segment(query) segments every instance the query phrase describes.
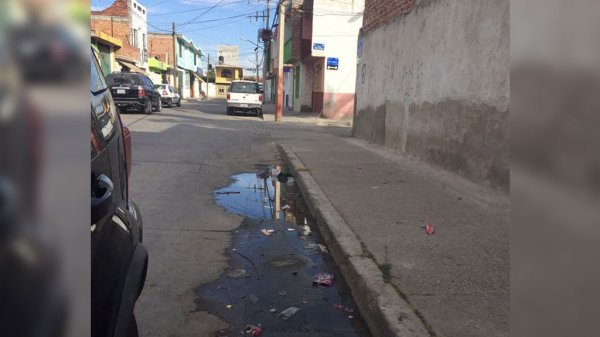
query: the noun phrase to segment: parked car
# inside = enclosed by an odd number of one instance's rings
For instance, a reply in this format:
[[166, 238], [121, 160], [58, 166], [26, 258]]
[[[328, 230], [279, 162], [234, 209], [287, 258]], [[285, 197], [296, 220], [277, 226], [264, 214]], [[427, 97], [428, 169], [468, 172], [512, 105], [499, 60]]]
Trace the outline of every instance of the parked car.
[[262, 115], [263, 101], [263, 95], [260, 91], [259, 84], [256, 82], [239, 80], [231, 82], [227, 96], [227, 114], [230, 115], [237, 111], [247, 112], [251, 112], [258, 116]]
[[156, 84], [155, 87], [161, 95], [161, 100], [162, 104], [167, 105], [170, 109], [175, 103], [179, 107], [181, 107], [181, 98], [180, 96], [173, 87], [167, 84]]
[[122, 123], [109, 89], [100, 69], [96, 58], [92, 51], [90, 84], [91, 100], [91, 329], [93, 337], [127, 337], [138, 336], [137, 326], [134, 314], [134, 306], [144, 286], [148, 261], [148, 253], [142, 242], [143, 233], [141, 213], [137, 206], [129, 197], [129, 178], [131, 170], [131, 136], [129, 130]]
[[144, 112], [148, 114], [152, 113], [153, 108], [157, 112], [161, 110], [161, 95], [155, 87], [154, 83], [146, 76], [142, 74], [129, 72], [114, 72], [106, 76], [115, 104], [121, 110], [132, 108]]

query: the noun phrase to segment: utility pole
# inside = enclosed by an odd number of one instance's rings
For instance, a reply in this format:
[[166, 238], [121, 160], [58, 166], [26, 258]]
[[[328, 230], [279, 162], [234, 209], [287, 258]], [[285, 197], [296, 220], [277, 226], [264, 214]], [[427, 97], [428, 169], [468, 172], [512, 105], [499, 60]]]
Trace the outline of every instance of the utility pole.
[[279, 15], [278, 36], [278, 58], [277, 81], [277, 93], [276, 106], [275, 121], [281, 121], [283, 114], [283, 81], [284, 49], [284, 38], [285, 16], [284, 4], [281, 0], [278, 6]]
[[172, 28], [173, 48], [173, 77], [174, 81], [173, 86], [176, 90], [178, 93], [179, 91], [177, 79], [177, 66], [176, 45], [176, 33], [175, 22], [173, 22], [172, 24]]
[[259, 46], [259, 42], [260, 30], [258, 30], [257, 33], [257, 40], [255, 52], [256, 70], [256, 82], [259, 82], [259, 67], [258, 58]]
[[[263, 79], [266, 80], [268, 70], [270, 66], [270, 57], [267, 56], [268, 53], [270, 53], [270, 49], [268, 45], [268, 41], [264, 40], [263, 51]], [[267, 9], [266, 16], [265, 29], [268, 30], [270, 29], [270, 0], [267, 0], [267, 5], [266, 3]]]
[[207, 93], [208, 91], [208, 87], [210, 71], [210, 53], [208, 53], [207, 60], [207, 77], [206, 75], [207, 81]]

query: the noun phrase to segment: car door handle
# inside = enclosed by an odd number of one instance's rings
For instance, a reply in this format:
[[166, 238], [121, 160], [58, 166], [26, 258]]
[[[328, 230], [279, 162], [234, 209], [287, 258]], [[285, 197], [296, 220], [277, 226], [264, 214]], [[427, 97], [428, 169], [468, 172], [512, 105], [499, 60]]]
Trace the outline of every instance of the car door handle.
[[114, 187], [113, 183], [109, 177], [104, 174], [100, 174], [96, 179], [96, 185], [99, 190], [105, 190], [101, 197], [96, 197], [92, 196], [92, 207], [97, 207], [105, 203], [109, 199], [111, 198]]

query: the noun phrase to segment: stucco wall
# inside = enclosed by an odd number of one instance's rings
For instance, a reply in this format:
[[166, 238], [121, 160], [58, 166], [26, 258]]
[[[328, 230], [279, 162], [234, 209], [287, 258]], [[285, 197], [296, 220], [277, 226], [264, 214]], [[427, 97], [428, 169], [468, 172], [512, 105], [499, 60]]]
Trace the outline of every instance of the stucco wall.
[[509, 107], [509, 1], [417, 0], [408, 13], [367, 32], [363, 37], [363, 45], [356, 82], [356, 110], [354, 118], [354, 135], [398, 150], [409, 155], [420, 158], [475, 180], [508, 189], [509, 175], [508, 161], [509, 157], [508, 131]]

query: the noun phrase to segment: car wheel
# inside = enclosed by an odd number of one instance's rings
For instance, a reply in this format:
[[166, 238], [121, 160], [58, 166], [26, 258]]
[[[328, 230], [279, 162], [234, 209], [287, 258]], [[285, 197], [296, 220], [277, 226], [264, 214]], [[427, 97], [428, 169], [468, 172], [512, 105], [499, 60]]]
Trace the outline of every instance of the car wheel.
[[152, 112], [153, 107], [152, 106], [152, 102], [150, 101], [148, 101], [143, 110], [146, 114], [151, 114]]
[[182, 103], [181, 102], [181, 98], [179, 98], [177, 103], [177, 107], [181, 107]]
[[172, 98], [169, 98], [167, 103], [167, 107], [170, 108], [172, 108], [173, 107], [173, 103]]
[[161, 101], [162, 100], [158, 99], [155, 109], [156, 112], [160, 112], [161, 111], [162, 103], [161, 105]]
[[262, 113], [261, 109], [256, 109], [255, 114], [256, 117], [260, 117], [262, 114]]

